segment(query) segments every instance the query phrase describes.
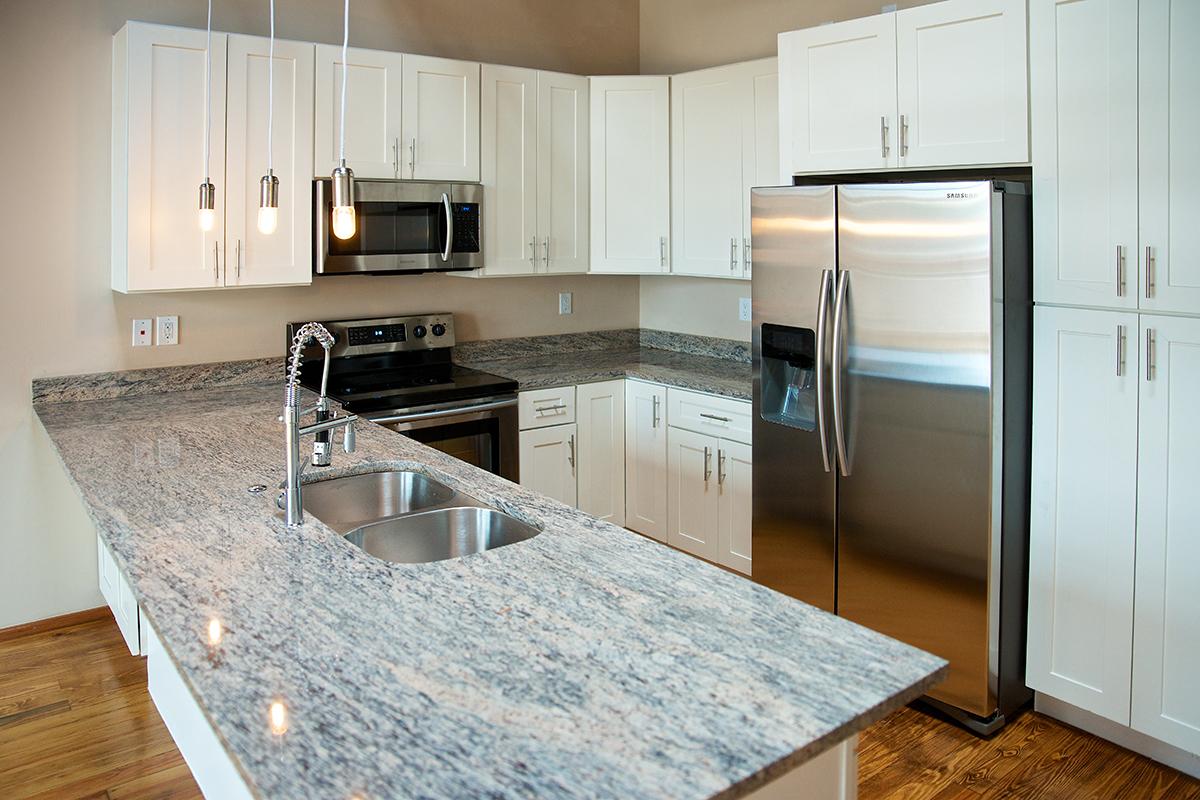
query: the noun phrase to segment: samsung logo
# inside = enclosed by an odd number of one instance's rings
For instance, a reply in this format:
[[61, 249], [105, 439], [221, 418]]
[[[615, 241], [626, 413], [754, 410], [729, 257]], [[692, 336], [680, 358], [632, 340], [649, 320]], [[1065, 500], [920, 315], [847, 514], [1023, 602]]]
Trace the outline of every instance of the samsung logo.
[[977, 194], [973, 192], [957, 191], [949, 191], [945, 193], [947, 199], [973, 199]]

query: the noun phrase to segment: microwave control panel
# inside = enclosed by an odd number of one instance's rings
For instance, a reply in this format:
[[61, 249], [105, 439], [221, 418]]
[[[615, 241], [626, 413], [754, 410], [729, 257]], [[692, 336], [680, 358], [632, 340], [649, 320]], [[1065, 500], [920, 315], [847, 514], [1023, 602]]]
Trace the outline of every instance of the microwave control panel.
[[469, 203], [457, 202], [452, 204], [452, 211], [454, 223], [454, 233], [452, 248], [453, 252], [474, 253], [480, 252], [480, 234], [479, 203]]

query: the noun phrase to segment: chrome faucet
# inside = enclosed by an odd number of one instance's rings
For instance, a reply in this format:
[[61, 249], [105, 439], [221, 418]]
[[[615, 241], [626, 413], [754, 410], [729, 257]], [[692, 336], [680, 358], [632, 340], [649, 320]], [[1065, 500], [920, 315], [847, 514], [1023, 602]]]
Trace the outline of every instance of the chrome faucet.
[[[320, 323], [311, 322], [302, 326], [292, 339], [287, 373], [284, 410], [280, 419], [285, 426], [286, 473], [281, 503], [286, 515], [286, 523], [290, 528], [304, 524], [300, 478], [307, 460], [301, 461], [299, 453], [299, 441], [302, 436], [311, 434], [316, 435], [344, 427], [343, 445], [346, 454], [355, 450], [355, 436], [354, 423], [358, 418], [355, 414], [330, 418], [327, 385], [330, 366], [330, 351], [334, 343], [334, 336]], [[319, 399], [315, 406], [302, 412], [298, 406], [298, 383], [303, 348], [314, 338], [325, 350]], [[324, 437], [318, 437], [311, 462], [317, 466], [329, 465], [329, 441]], [[300, 418], [311, 411], [316, 413], [317, 423], [302, 427], [299, 423]]]

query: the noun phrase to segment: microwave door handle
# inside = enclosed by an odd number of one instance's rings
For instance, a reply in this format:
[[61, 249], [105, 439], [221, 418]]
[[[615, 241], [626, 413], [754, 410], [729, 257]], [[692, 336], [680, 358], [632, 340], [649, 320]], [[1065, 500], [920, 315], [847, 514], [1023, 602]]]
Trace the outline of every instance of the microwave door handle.
[[444, 263], [449, 260], [451, 255], [451, 251], [454, 235], [454, 226], [453, 215], [450, 200], [448, 194], [444, 192], [442, 194], [442, 203], [446, 218], [446, 237], [444, 247], [441, 254], [441, 259]]

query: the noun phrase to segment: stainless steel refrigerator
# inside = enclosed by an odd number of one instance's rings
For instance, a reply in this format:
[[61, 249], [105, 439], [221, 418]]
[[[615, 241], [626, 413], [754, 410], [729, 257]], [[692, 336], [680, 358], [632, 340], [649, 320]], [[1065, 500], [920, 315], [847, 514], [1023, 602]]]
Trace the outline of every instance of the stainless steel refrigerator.
[[1024, 684], [1030, 388], [1030, 199], [1025, 182], [990, 180], [813, 185], [752, 189], [754, 424], [752, 569], [754, 580], [950, 660], [949, 677], [927, 697], [978, 733], [994, 730], [1031, 696]]

